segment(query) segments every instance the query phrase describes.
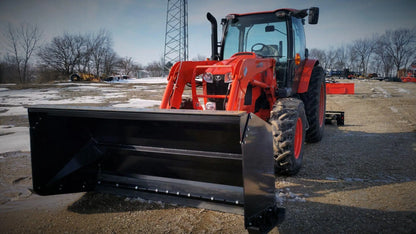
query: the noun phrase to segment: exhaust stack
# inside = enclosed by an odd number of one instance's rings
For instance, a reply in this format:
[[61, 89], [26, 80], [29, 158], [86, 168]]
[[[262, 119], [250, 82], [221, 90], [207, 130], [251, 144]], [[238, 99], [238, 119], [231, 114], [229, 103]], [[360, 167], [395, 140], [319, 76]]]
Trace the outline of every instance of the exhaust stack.
[[207, 15], [207, 19], [210, 21], [211, 25], [212, 32], [211, 35], [211, 48], [212, 52], [211, 53], [211, 60], [218, 60], [218, 46], [217, 27], [217, 21], [213, 15], [212, 14], [208, 12]]

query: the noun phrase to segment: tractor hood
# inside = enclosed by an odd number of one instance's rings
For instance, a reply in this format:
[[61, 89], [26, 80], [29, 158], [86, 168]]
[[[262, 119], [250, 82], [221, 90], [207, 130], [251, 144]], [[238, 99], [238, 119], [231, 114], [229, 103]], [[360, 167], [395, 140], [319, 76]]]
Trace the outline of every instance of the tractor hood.
[[233, 68], [234, 70], [235, 64], [241, 63], [244, 59], [253, 58], [259, 58], [255, 53], [251, 52], [240, 52], [242, 53], [237, 53], [232, 56], [228, 59], [220, 61], [213, 66], [210, 67], [206, 69], [205, 73], [210, 73], [214, 75], [221, 75], [229, 73], [234, 73]]

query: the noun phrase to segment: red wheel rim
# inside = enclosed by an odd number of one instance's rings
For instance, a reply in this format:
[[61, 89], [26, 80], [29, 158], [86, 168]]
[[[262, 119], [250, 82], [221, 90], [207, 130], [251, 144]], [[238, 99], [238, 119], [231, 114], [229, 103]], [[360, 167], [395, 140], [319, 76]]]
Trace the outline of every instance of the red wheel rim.
[[325, 107], [325, 93], [324, 86], [322, 83], [320, 91], [319, 109], [319, 126], [322, 127], [324, 123]]
[[294, 143], [294, 153], [295, 159], [297, 159], [299, 158], [302, 146], [303, 132], [303, 126], [302, 119], [299, 117], [297, 120], [296, 125], [296, 129]]

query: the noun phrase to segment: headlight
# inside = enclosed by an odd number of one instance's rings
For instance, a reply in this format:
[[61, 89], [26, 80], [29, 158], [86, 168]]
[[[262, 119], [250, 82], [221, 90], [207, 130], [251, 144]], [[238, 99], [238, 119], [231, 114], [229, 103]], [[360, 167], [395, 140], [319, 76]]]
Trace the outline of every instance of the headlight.
[[204, 81], [203, 80], [203, 74], [201, 74], [195, 77], [195, 81], [200, 82]]
[[207, 102], [206, 105], [206, 110], [216, 110], [216, 103], [214, 102]]
[[204, 74], [203, 75], [203, 79], [208, 83], [213, 83], [213, 75], [210, 73], [206, 73]]

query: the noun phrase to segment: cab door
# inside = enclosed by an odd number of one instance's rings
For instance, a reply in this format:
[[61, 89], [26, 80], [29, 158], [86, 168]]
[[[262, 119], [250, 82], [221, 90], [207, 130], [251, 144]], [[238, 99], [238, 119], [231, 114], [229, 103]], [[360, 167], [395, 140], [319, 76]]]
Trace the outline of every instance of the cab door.
[[305, 37], [303, 23], [304, 25], [304, 19], [297, 18], [295, 17], [291, 17], [292, 46], [292, 50], [293, 60], [292, 59], [293, 67], [293, 77], [292, 90], [296, 91], [297, 90], [298, 90], [299, 83], [304, 66], [305, 60], [305, 53], [306, 49], [305, 42]]

